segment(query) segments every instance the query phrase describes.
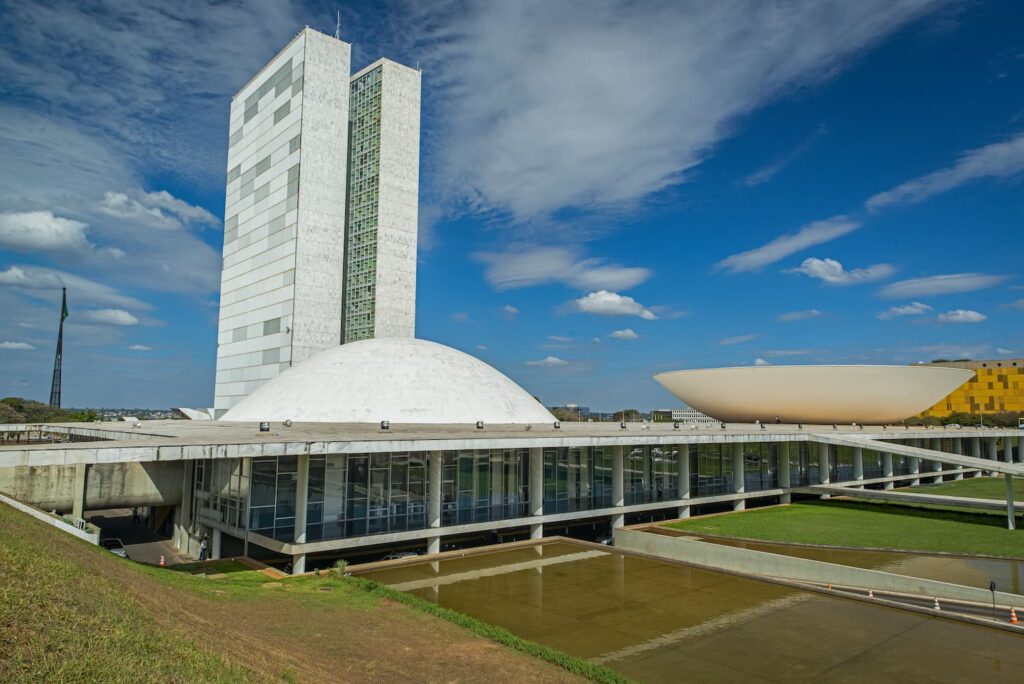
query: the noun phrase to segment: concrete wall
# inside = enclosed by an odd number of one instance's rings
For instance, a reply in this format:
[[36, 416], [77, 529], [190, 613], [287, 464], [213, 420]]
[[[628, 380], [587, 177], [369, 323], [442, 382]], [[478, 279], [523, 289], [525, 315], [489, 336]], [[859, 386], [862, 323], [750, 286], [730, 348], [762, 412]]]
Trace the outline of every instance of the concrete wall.
[[[684, 537], [673, 537], [627, 528], [614, 529], [614, 541], [617, 548], [695, 564], [712, 568], [820, 584], [857, 587], [942, 598], [989, 603], [993, 596], [987, 589], [971, 587], [818, 561], [704, 542]], [[1024, 596], [996, 591], [996, 602], [1024, 609]]]
[[[85, 492], [85, 510], [121, 507], [148, 506], [170, 506], [181, 504], [184, 462], [179, 461], [167, 463], [111, 463], [90, 465], [87, 470]], [[0, 489], [19, 501], [27, 503], [47, 511], [69, 512], [73, 510], [76, 466], [56, 466], [0, 468]]]
[[99, 530], [89, 524], [88, 529], [82, 530], [67, 524], [61, 519], [13, 499], [0, 493], [0, 504], [5, 504], [73, 536], [93, 544], [99, 544], [100, 534]]

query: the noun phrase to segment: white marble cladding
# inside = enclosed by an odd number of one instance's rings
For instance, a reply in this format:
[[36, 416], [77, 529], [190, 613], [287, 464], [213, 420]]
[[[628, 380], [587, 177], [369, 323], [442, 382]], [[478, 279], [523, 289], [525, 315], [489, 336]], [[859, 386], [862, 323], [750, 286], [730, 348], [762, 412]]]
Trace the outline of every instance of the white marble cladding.
[[300, 216], [295, 266], [295, 307], [292, 337], [292, 361], [301, 361], [326, 348], [341, 344], [341, 329], [348, 138], [350, 47], [346, 44], [320, 33], [310, 32], [307, 39], [302, 132], [302, 168], [299, 195]]
[[218, 416], [289, 365], [294, 358], [305, 358], [317, 350], [339, 343], [341, 275], [347, 145], [349, 45], [306, 28], [300, 33], [232, 99], [225, 212], [225, 232], [218, 341], [215, 407]]
[[415, 337], [416, 280], [419, 168], [421, 75], [419, 71], [388, 60], [382, 60], [382, 80], [378, 217], [375, 318], [374, 337]]

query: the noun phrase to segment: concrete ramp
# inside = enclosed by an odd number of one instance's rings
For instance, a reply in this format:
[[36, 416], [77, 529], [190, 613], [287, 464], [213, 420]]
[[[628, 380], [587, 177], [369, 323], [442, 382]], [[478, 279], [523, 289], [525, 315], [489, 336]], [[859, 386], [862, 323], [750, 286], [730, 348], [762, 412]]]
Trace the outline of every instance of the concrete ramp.
[[[1002, 500], [947, 496], [922, 492], [906, 492], [900, 491], [863, 489], [845, 485], [815, 485], [793, 488], [793, 493], [801, 493], [819, 495], [844, 496], [901, 503], [914, 503], [1001, 511], [1006, 509], [1008, 504]], [[1024, 502], [1013, 501], [1012, 505], [1015, 512], [1024, 512]]]

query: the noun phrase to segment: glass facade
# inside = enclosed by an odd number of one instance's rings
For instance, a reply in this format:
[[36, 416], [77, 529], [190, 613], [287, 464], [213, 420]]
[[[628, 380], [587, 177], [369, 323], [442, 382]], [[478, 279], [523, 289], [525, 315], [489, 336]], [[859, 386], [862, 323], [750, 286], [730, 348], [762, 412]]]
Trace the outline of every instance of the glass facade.
[[544, 487], [543, 505], [545, 512], [560, 513], [579, 511], [608, 507], [612, 506], [612, 454], [610, 448], [594, 447], [590, 448], [567, 448], [543, 449]]
[[511, 450], [492, 450], [446, 451], [442, 455], [441, 510], [441, 525], [451, 525], [523, 517], [528, 515], [529, 451], [525, 449]]

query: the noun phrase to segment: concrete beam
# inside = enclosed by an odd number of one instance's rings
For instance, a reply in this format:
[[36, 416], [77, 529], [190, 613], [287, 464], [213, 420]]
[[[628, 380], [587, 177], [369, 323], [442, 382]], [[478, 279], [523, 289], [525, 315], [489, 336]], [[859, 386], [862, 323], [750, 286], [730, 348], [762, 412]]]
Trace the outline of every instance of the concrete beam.
[[[877, 500], [902, 503], [915, 503], [977, 509], [982, 510], [1002, 510], [1006, 509], [1006, 503], [998, 499], [986, 499], [948, 496], [923, 492], [912, 492], [862, 489], [851, 486], [831, 485], [819, 485], [813, 486], [794, 488], [794, 492], [819, 495], [826, 493], [836, 496], [847, 496], [855, 498]], [[1013, 509], [1024, 512], [1024, 502], [1013, 502]]]

